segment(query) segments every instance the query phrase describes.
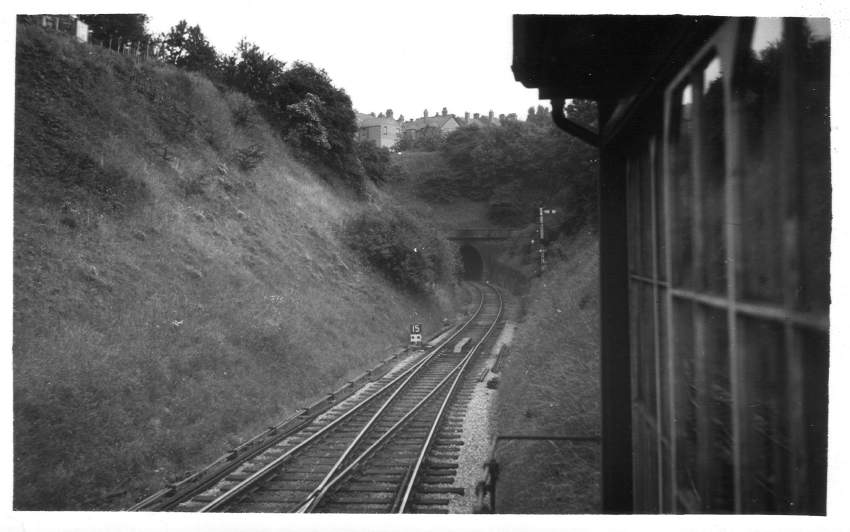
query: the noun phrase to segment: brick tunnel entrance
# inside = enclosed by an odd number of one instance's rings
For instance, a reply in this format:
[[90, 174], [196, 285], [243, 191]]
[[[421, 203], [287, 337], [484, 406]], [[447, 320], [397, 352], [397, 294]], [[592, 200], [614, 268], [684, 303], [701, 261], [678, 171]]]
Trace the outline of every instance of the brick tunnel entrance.
[[483, 276], [484, 265], [482, 256], [476, 248], [467, 244], [465, 244], [460, 247], [460, 252], [463, 268], [462, 278], [466, 280], [481, 281]]

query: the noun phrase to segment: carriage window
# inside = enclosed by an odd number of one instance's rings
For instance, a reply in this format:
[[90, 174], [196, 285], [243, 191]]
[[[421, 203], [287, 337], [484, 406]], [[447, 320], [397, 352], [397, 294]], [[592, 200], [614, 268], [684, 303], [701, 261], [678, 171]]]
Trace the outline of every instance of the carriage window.
[[674, 285], [689, 287], [693, 285], [692, 236], [693, 217], [692, 200], [693, 195], [692, 150], [692, 129], [693, 93], [690, 83], [680, 88], [676, 93], [672, 110], [673, 122], [673, 130], [671, 134], [671, 143], [672, 170], [670, 178], [672, 218], [671, 230], [672, 238], [671, 242], [673, 256], [672, 281]]
[[[800, 511], [821, 512], [823, 507], [822, 488], [827, 441], [803, 444], [813, 434], [825, 434], [825, 380], [815, 384], [826, 372], [828, 342], [829, 246], [831, 207], [829, 133], [829, 23], [822, 19], [757, 19], [749, 35], [749, 44], [736, 70], [734, 95], [741, 111], [741, 172], [737, 194], [740, 204], [740, 223], [734, 225], [740, 237], [740, 266], [734, 296], [737, 302], [735, 348], [742, 361], [740, 426], [751, 445], [742, 455], [742, 465], [750, 473], [742, 478], [742, 511], [792, 513]], [[792, 490], [791, 486], [806, 486], [810, 492]]]
[[744, 154], [744, 177], [741, 181], [741, 212], [740, 229], [743, 242], [738, 296], [744, 300], [781, 303], [783, 282], [782, 271], [782, 235], [775, 229], [782, 226], [783, 211], [778, 205], [777, 183], [782, 163], [778, 148], [783, 126], [780, 108], [780, 47], [782, 35], [782, 19], [765, 18], [756, 20], [750, 48], [740, 70], [740, 80], [736, 88], [736, 95], [743, 104], [742, 111]]
[[725, 161], [724, 92], [721, 61], [715, 56], [703, 69], [701, 75], [702, 88], [699, 106], [699, 130], [700, 158], [695, 189], [697, 207], [696, 214], [699, 218], [695, 239], [694, 266], [699, 271], [698, 288], [711, 293], [720, 294], [726, 291], [726, 256], [724, 232], [725, 228]]
[[825, 19], [806, 19], [801, 29], [803, 53], [799, 83], [800, 106], [803, 110], [800, 121], [800, 138], [803, 154], [798, 182], [806, 185], [797, 187], [799, 215], [801, 226], [799, 257], [803, 288], [793, 305], [802, 312], [816, 311], [826, 312], [826, 303], [829, 299], [829, 236], [823, 237], [823, 230], [830, 226], [831, 214], [830, 157], [829, 145], [830, 117], [829, 99], [830, 37], [829, 21]]
[[[823, 513], [825, 500], [829, 295], [829, 255], [831, 204], [829, 134], [829, 20], [819, 19], [749, 19], [739, 19], [723, 27], [675, 79], [666, 94], [665, 135], [658, 144], [661, 172], [654, 171], [652, 141], [646, 157], [630, 156], [626, 173], [629, 230], [631, 355], [634, 392], [633, 433], [635, 449], [654, 444], [659, 456], [635, 463], [636, 506], [646, 511], [777, 513]], [[657, 498], [642, 492], [652, 490], [655, 480]]]

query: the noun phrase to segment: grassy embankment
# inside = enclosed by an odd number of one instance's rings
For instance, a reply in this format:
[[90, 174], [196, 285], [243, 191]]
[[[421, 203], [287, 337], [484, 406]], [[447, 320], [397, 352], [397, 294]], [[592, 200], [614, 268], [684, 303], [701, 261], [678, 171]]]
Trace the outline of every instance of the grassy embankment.
[[121, 508], [174, 476], [197, 467], [383, 357], [402, 341], [413, 312], [433, 330], [444, 312], [430, 300], [404, 295], [371, 270], [340, 240], [345, 221], [376, 205], [359, 201], [351, 192], [296, 162], [244, 96], [218, 89], [205, 78], [151, 63], [135, 64], [125, 58], [28, 27], [19, 29], [16, 63], [14, 205], [14, 506], [18, 509]]
[[[594, 233], [585, 229], [570, 237], [563, 237], [554, 245], [562, 258], [553, 261], [551, 269], [542, 277], [534, 280], [524, 302], [526, 309], [501, 373], [494, 422], [497, 434], [551, 435], [556, 436], [599, 434], [598, 239]], [[555, 441], [512, 441], [501, 443], [497, 453], [502, 472], [497, 487], [497, 511], [501, 513], [595, 513], [600, 511], [599, 444]]]

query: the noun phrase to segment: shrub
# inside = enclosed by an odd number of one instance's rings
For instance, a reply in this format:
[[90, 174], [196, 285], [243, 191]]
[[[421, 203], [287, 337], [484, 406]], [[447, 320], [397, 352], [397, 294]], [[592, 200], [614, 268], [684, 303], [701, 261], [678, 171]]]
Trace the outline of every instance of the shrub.
[[433, 293], [436, 281], [447, 281], [455, 279], [459, 268], [456, 248], [453, 244], [441, 237], [431, 228], [419, 226], [411, 219], [403, 214], [385, 211], [367, 211], [350, 220], [344, 228], [344, 239], [347, 245], [360, 255], [365, 261], [380, 271], [390, 280], [401, 287], [415, 293]]
[[253, 144], [245, 148], [237, 149], [233, 155], [233, 159], [242, 171], [248, 171], [256, 168], [265, 159], [266, 155], [260, 146], [256, 144]]
[[374, 146], [374, 143], [367, 141], [361, 141], [356, 146], [357, 155], [361, 162], [366, 176], [376, 183], [382, 183], [386, 180], [386, 176], [390, 165], [390, 152], [387, 148]]

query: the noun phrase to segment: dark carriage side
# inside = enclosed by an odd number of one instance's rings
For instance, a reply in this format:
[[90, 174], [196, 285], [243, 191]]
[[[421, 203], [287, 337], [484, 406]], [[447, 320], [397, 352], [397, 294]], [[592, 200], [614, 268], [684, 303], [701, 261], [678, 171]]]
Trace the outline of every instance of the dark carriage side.
[[831, 203], [829, 143], [829, 22], [823, 19], [769, 19], [669, 16], [553, 16], [519, 15], [514, 18], [514, 71], [516, 79], [561, 109], [565, 97], [598, 101], [600, 132], [585, 132], [559, 115], [554, 118], [565, 130], [599, 146], [601, 356], [603, 453], [603, 512], [672, 512], [825, 514]]

